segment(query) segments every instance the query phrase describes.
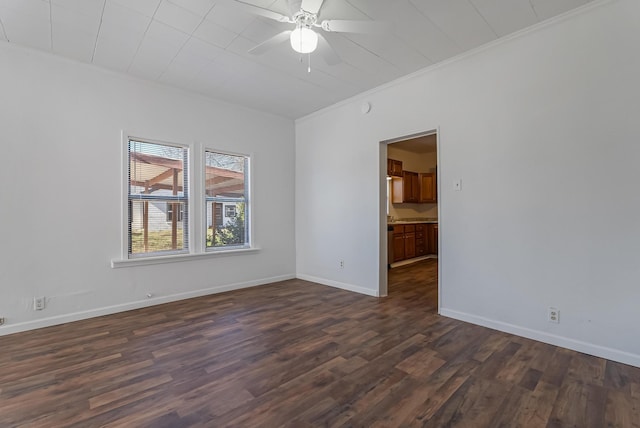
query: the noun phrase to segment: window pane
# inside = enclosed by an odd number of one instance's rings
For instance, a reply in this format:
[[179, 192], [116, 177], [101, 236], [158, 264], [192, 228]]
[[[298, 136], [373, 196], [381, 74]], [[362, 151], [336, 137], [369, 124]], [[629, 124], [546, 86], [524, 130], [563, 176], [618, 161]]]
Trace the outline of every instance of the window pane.
[[248, 156], [225, 154], [207, 151], [205, 155], [205, 179], [206, 223], [207, 228], [206, 243], [207, 248], [216, 248], [233, 247], [249, 245], [247, 222], [248, 218], [247, 207], [247, 184]]
[[[184, 215], [186, 205], [181, 202], [131, 200], [130, 205], [130, 254], [139, 254], [162, 251], [174, 251], [186, 249], [187, 247], [184, 237], [184, 225], [182, 219]], [[171, 205], [171, 216], [167, 217], [167, 209]], [[179, 212], [179, 216], [173, 216], [173, 212]]]
[[184, 167], [186, 156], [186, 148], [136, 141], [129, 141], [129, 194], [133, 196], [144, 194], [185, 196], [185, 180]]
[[245, 171], [246, 157], [212, 152], [205, 152], [205, 191], [207, 197], [233, 197], [231, 198], [245, 197]]
[[128, 174], [129, 184], [128, 196], [129, 202], [129, 255], [137, 255], [167, 251], [175, 252], [188, 251], [188, 187], [187, 160], [188, 152], [186, 148], [169, 145], [129, 140], [129, 170]]
[[248, 244], [246, 229], [246, 219], [245, 210], [246, 204], [243, 202], [207, 202], [207, 238], [206, 236], [207, 247], [215, 247], [240, 246]]

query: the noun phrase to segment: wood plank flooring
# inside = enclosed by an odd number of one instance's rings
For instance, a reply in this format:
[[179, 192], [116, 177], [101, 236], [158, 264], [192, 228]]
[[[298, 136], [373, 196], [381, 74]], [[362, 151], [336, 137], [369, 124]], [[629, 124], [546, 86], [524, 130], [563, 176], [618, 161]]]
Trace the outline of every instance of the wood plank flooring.
[[0, 339], [0, 427], [100, 427], [104, 426], [139, 427], [400, 427], [640, 427], [640, 369], [437, 316], [437, 260], [427, 260], [390, 271], [389, 298], [378, 299], [298, 280], [199, 298], [7, 336]]

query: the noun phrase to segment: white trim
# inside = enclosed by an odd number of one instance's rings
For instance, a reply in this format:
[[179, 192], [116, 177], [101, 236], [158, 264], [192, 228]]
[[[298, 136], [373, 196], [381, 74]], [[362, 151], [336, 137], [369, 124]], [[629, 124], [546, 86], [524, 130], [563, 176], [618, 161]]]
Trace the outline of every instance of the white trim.
[[[121, 133], [121, 145], [122, 151], [121, 162], [121, 254], [120, 259], [111, 259], [111, 267], [116, 268], [177, 262], [217, 256], [256, 252], [261, 249], [255, 246], [253, 236], [253, 207], [252, 203], [253, 177], [252, 171], [253, 165], [252, 154], [230, 152], [213, 148], [207, 144], [196, 141], [187, 144], [170, 142], [160, 139], [137, 137], [138, 133], [133, 133], [123, 129]], [[158, 144], [184, 148], [188, 150], [188, 195], [188, 235], [189, 247], [174, 254], [160, 255], [150, 253], [140, 254], [130, 258], [128, 252], [128, 194], [129, 144], [130, 140], [153, 144]], [[246, 224], [248, 231], [249, 241], [246, 246], [240, 246], [233, 248], [206, 248], [206, 206], [204, 202], [205, 170], [205, 155], [206, 151], [245, 157], [248, 165], [245, 177], [248, 193], [245, 197], [246, 210], [245, 215], [247, 219]]]
[[[378, 218], [379, 224], [379, 237], [378, 241], [379, 245], [378, 270], [378, 296], [384, 297], [388, 295], [388, 285], [389, 245], [393, 245], [388, 241], [388, 206], [389, 188], [390, 184], [387, 179], [388, 142], [379, 142], [379, 164], [378, 168], [379, 180], [379, 214]], [[384, 198], [384, 207], [382, 206]]]
[[193, 199], [198, 199], [198, 212], [200, 213], [199, 228], [202, 235], [198, 246], [194, 247], [198, 253], [207, 253], [206, 244], [207, 222], [207, 208], [205, 191], [206, 187], [206, 157], [207, 145], [204, 143], [200, 145], [198, 152], [199, 154], [199, 164], [201, 167], [198, 176], [198, 181], [200, 189], [199, 193], [199, 197]]
[[129, 181], [128, 177], [129, 159], [129, 147], [128, 149], [129, 139], [128, 133], [124, 128], [121, 132], [121, 193], [120, 197], [121, 201], [121, 259], [128, 259], [128, 189]]
[[[194, 154], [196, 150], [197, 143], [190, 144], [169, 142], [161, 139], [154, 139], [139, 137], [134, 134], [121, 129], [122, 145], [122, 162], [121, 177], [122, 183], [121, 192], [122, 210], [121, 231], [122, 235], [121, 244], [121, 259], [129, 259], [128, 247], [129, 243], [128, 229], [129, 215], [128, 211], [129, 197], [129, 169], [130, 165], [129, 150], [129, 144], [131, 140], [143, 143], [161, 145], [185, 149], [187, 150], [187, 165], [185, 166], [187, 170], [187, 192], [182, 191], [187, 199], [187, 232], [188, 248], [175, 251], [187, 251], [191, 254], [194, 254], [194, 244], [193, 240], [194, 236], [193, 214], [195, 209], [193, 199], [193, 188], [195, 176], [194, 165]], [[143, 253], [138, 257], [157, 257], [149, 253]]]
[[146, 257], [127, 259], [115, 259], [111, 260], [111, 268], [117, 268], [130, 267], [148, 265], [161, 264], [177, 262], [190, 261], [214, 257], [229, 256], [258, 252], [262, 249], [256, 247], [244, 248], [229, 249], [211, 250], [204, 253], [180, 254], [173, 254], [164, 256]]
[[215, 249], [206, 247], [206, 240], [205, 236], [206, 232], [207, 214], [207, 205], [205, 202], [206, 197], [205, 193], [206, 187], [206, 152], [216, 153], [233, 156], [244, 157], [247, 161], [247, 169], [244, 173], [245, 185], [247, 191], [244, 196], [245, 202], [245, 227], [247, 231], [248, 240], [247, 245], [251, 246], [255, 245], [253, 233], [253, 190], [254, 186], [253, 179], [253, 173], [254, 157], [253, 153], [248, 153], [232, 152], [213, 148], [203, 143], [200, 152], [202, 157], [200, 165], [202, 169], [200, 183], [202, 187], [199, 198], [202, 204], [202, 218], [200, 222], [203, 229], [202, 234], [203, 241], [201, 247], [201, 251], [206, 252], [216, 251]]
[[[439, 143], [440, 139], [440, 125], [429, 130], [392, 138], [385, 140], [379, 142], [379, 207], [379, 257], [378, 296], [388, 296], [388, 290], [388, 225], [386, 208], [382, 202], [383, 196], [383, 191], [386, 192], [386, 181], [388, 150], [389, 145], [395, 143], [425, 136], [436, 135], [437, 160], [436, 163], [438, 176], [436, 180], [438, 186], [440, 186], [440, 147]], [[391, 267], [397, 267], [432, 257], [434, 256], [425, 256], [418, 258], [399, 262], [391, 263]], [[442, 263], [438, 263], [438, 311], [441, 306], [441, 267]], [[440, 187], [438, 187], [437, 199], [438, 211], [438, 224], [441, 218]], [[438, 236], [438, 259], [440, 259], [440, 236]], [[440, 228], [438, 228], [438, 234], [440, 234]]]
[[430, 259], [437, 259], [437, 255], [435, 254], [427, 254], [429, 255], [422, 256], [391, 263], [389, 268], [396, 268], [408, 265], [410, 265], [417, 262]]
[[453, 63], [458, 62], [500, 45], [510, 42], [510, 41], [538, 31], [544, 28], [551, 26], [587, 12], [598, 7], [603, 6], [616, 0], [595, 0], [578, 7], [535, 24], [477, 47], [471, 50], [463, 52], [455, 56], [433, 64], [414, 72], [355, 95], [351, 97], [337, 102], [329, 106], [320, 109], [301, 117], [293, 119], [297, 123], [304, 122], [325, 113], [353, 103], [359, 103], [383, 91], [424, 75]]
[[83, 311], [14, 324], [0, 326], [0, 336], [71, 322], [147, 307], [167, 303], [229, 291], [263, 285], [296, 278], [294, 274], [287, 274], [274, 277], [260, 279], [238, 283], [235, 283], [182, 293], [159, 297], [89, 310]]
[[616, 349], [610, 348], [557, 335], [537, 330], [535, 330], [487, 318], [441, 307], [440, 314], [447, 317], [467, 322], [489, 328], [557, 346], [618, 362], [631, 365], [636, 367], [640, 367], [640, 355], [630, 353]]
[[308, 281], [341, 289], [357, 293], [375, 297], [379, 297], [378, 295], [378, 291], [350, 284], [340, 282], [317, 277], [303, 274], [297, 274], [296, 278]]
[[194, 142], [192, 150], [189, 157], [190, 161], [189, 170], [189, 189], [190, 193], [189, 198], [190, 205], [189, 218], [189, 248], [190, 254], [198, 254], [204, 252], [206, 241], [204, 226], [202, 225], [203, 221], [195, 221], [200, 217], [195, 213], [200, 213], [203, 219], [207, 215], [202, 213], [203, 207], [203, 198], [199, 196], [204, 195], [204, 189], [202, 186], [204, 182], [204, 159], [201, 144]]
[[194, 97], [211, 104], [219, 106], [224, 109], [233, 108], [267, 117], [282, 119], [293, 121], [296, 117], [274, 113], [255, 107], [251, 107], [236, 102], [225, 100], [219, 97], [204, 94], [196, 90], [180, 87], [174, 84], [164, 83], [146, 78], [139, 77], [120, 71], [105, 68], [92, 63], [89, 63], [68, 57], [61, 56], [50, 51], [45, 51], [41, 49], [9, 42], [1, 43], [2, 49], [9, 49], [20, 52], [20, 51], [27, 52], [30, 56], [35, 55], [42, 57], [46, 57], [57, 62], [67, 63], [122, 80], [131, 82], [145, 86], [155, 90], [164, 90], [183, 95]]
[[437, 282], [438, 314], [443, 305], [442, 301], [443, 291], [443, 278], [442, 249], [443, 245], [442, 232], [442, 201], [443, 189], [441, 177], [442, 175], [441, 148], [441, 127], [437, 125], [436, 130], [436, 195], [438, 215], [438, 224], [437, 245], [438, 249], [437, 254], [438, 262], [437, 271]]

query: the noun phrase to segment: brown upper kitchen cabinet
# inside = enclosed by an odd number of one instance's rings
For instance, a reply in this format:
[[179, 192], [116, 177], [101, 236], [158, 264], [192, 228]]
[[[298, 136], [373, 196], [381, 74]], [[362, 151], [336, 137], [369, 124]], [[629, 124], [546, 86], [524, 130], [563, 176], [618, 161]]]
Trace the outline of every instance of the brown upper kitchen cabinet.
[[395, 176], [392, 177], [392, 193], [391, 197], [392, 203], [437, 203], [437, 195], [436, 174], [432, 172], [430, 173], [419, 173], [408, 171], [402, 171], [402, 178]]
[[392, 203], [415, 203], [419, 202], [420, 195], [419, 178], [418, 173], [407, 171], [402, 171], [402, 178], [396, 177], [392, 177]]
[[[408, 175], [411, 181], [410, 191], [407, 196], [407, 199], [411, 202], [419, 202], [420, 196], [420, 183], [419, 174], [411, 171]], [[404, 177], [404, 172], [403, 175]]]
[[398, 177], [402, 177], [402, 161], [391, 159], [387, 159], [387, 176]]
[[436, 177], [435, 173], [419, 173], [419, 180], [420, 185], [419, 202], [422, 203], [437, 203], [437, 192]]

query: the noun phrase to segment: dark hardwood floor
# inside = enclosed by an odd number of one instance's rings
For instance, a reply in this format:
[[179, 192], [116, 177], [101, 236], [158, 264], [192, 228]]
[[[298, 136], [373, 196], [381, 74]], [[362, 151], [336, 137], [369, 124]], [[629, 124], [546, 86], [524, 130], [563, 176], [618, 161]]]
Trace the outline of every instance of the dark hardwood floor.
[[436, 312], [436, 260], [428, 260], [390, 271], [390, 297], [378, 299], [297, 280], [199, 298], [7, 336], [0, 338], [0, 426], [67, 427], [121, 426], [126, 427], [252, 427], [379, 426], [550, 427], [640, 427], [640, 369], [438, 316]]

